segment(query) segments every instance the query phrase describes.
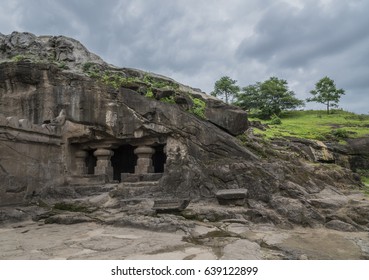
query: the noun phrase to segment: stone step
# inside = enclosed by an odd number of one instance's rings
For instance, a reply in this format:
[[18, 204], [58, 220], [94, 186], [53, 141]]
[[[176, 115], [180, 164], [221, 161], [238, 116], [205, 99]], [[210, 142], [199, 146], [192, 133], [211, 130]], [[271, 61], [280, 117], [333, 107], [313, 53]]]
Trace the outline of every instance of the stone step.
[[132, 198], [145, 197], [143, 198], [151, 197], [153, 192], [155, 192], [159, 187], [159, 182], [157, 181], [151, 181], [147, 182], [125, 182], [119, 183], [119, 184], [115, 189], [110, 192], [111, 197], [118, 197], [126, 199]]
[[104, 184], [109, 182], [108, 176], [106, 175], [79, 175], [77, 176], [71, 176], [67, 177], [67, 183], [72, 186], [77, 185], [99, 185]]
[[140, 182], [123, 182], [119, 183], [119, 187], [122, 188], [132, 187], [133, 188], [144, 187], [151, 188], [149, 187], [154, 187], [159, 185], [159, 182], [157, 181], [144, 181]]
[[96, 195], [104, 193], [108, 193], [113, 190], [117, 188], [118, 184], [105, 184], [101, 185], [73, 185], [74, 191], [83, 196], [89, 196]]
[[153, 173], [139, 174], [125, 173], [121, 173], [121, 182], [141, 182], [152, 181], [156, 181], [160, 180], [163, 175], [163, 173]]

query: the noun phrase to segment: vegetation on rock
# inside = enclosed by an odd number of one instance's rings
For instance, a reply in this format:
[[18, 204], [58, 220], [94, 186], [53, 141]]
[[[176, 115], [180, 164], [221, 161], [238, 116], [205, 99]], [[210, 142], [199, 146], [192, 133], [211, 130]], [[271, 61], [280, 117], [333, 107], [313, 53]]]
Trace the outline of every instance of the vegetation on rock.
[[202, 100], [198, 98], [190, 97], [193, 103], [192, 107], [189, 110], [190, 113], [192, 113], [197, 116], [203, 119], [205, 119], [205, 113], [206, 103]]
[[291, 137], [302, 138], [316, 140], [341, 140], [347, 138], [356, 138], [369, 135], [369, 115], [360, 115], [340, 110], [333, 111], [328, 115], [323, 111], [308, 110], [306, 111], [289, 111], [282, 113], [280, 117], [281, 123], [277, 124], [272, 121], [267, 121], [251, 116], [250, 120], [254, 120], [261, 121], [262, 124], [268, 125], [268, 129], [264, 130], [255, 128], [255, 133], [269, 139]]

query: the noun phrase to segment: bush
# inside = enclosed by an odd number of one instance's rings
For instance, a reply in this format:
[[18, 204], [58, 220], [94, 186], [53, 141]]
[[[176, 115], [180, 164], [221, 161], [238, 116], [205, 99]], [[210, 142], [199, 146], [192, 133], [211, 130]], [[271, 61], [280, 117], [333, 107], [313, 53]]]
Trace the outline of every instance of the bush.
[[11, 60], [15, 62], [17, 62], [24, 61], [27, 57], [23, 55], [17, 55], [11, 58]]
[[151, 88], [148, 88], [146, 92], [145, 97], [150, 98], [154, 98], [154, 95]]
[[340, 128], [339, 129], [333, 130], [332, 130], [331, 134], [336, 138], [340, 139], [344, 139], [349, 137], [349, 132], [347, 130]]
[[194, 114], [199, 117], [203, 119], [205, 119], [205, 113], [206, 103], [202, 100], [198, 98], [195, 98], [191, 96], [190, 97], [193, 103], [192, 107], [189, 110], [189, 112]]
[[175, 104], [174, 96], [169, 96], [171, 97], [165, 97], [160, 99], [160, 101], [165, 102], [163, 103]]
[[280, 118], [276, 115], [273, 115], [270, 122], [271, 125], [278, 125], [282, 124], [282, 122]]

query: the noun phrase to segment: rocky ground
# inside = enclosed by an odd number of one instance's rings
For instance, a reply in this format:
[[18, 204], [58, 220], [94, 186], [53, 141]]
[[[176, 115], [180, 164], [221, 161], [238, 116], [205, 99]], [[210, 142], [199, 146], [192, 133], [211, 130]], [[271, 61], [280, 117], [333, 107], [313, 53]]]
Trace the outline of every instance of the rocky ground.
[[[221, 216], [228, 210], [217, 207], [217, 212], [212, 211], [210, 206], [205, 207], [204, 203], [193, 203], [181, 214], [149, 214], [144, 202], [132, 206], [132, 212], [126, 209], [112, 209], [87, 213], [55, 210], [47, 211], [39, 207], [1, 208], [2, 221], [6, 215], [10, 222], [0, 225], [0, 259], [179, 259], [265, 259], [270, 260], [277, 259], [369, 259], [369, 233], [364, 231], [349, 232], [339, 231], [322, 227], [311, 228], [295, 227], [291, 229], [282, 229], [270, 223], [252, 223], [239, 217], [234, 219], [223, 219], [213, 222], [205, 218], [201, 220], [190, 219], [190, 214], [208, 212], [210, 220], [216, 213]], [[27, 218], [32, 212], [33, 220]], [[136, 209], [142, 208], [141, 212]]]

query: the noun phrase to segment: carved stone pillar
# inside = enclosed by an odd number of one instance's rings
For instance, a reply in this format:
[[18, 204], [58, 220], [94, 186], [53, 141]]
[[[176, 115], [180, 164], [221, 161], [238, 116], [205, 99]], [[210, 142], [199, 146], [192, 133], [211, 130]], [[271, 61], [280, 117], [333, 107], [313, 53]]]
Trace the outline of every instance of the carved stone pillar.
[[137, 164], [135, 167], [135, 173], [138, 174], [154, 173], [154, 168], [152, 162], [152, 155], [155, 153], [154, 149], [148, 146], [138, 146], [134, 151], [138, 158], [137, 159]]
[[110, 162], [111, 157], [114, 153], [114, 152], [108, 149], [100, 148], [94, 152], [94, 156], [96, 156], [97, 160], [95, 170], [95, 174], [98, 175], [107, 175], [109, 179], [109, 180], [113, 180], [113, 168], [111, 165], [111, 160]]
[[86, 158], [88, 154], [86, 151], [80, 150], [75, 153], [76, 167], [76, 174], [79, 175], [86, 175], [87, 173]]

